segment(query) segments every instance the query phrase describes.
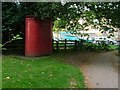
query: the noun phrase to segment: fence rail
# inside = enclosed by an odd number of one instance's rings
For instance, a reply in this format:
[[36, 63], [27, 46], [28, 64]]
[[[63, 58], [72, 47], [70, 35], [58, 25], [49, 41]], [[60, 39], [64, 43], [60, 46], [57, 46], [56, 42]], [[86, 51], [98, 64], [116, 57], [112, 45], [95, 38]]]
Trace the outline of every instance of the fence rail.
[[53, 40], [53, 52], [55, 50], [59, 51], [60, 50], [65, 50], [72, 49], [78, 46], [79, 42], [76, 40], [68, 40], [64, 39], [66, 40], [57, 40], [59, 41]]
[[25, 44], [24, 40], [15, 40], [17, 41], [13, 41], [9, 43], [2, 47], [4, 48], [2, 50], [3, 54], [5, 52], [12, 52], [15, 53], [13, 52], [17, 53], [16, 52], [20, 53], [24, 53], [24, 47], [25, 49], [24, 42]]
[[[66, 50], [73, 49], [78, 46], [78, 43], [80, 43], [76, 40], [68, 40], [64, 39], [66, 40], [57, 40], [59, 41], [53, 40], [52, 45], [53, 51]], [[4, 46], [3, 48], [6, 48], [7, 50], [8, 51], [15, 52], [13, 51], [18, 52], [24, 52], [25, 44], [24, 40], [17, 40], [19, 41], [14, 41]], [[2, 50], [5, 51], [6, 51], [6, 50]]]

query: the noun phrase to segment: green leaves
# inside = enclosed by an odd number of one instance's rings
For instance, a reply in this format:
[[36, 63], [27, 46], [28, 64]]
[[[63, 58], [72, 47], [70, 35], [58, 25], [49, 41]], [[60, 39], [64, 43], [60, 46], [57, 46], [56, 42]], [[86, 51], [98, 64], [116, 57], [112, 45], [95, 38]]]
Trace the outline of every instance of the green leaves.
[[53, 30], [56, 31], [60, 29], [61, 28], [65, 28], [65, 27], [67, 23], [67, 21], [62, 20], [58, 18], [58, 19], [54, 21], [54, 25]]
[[104, 17], [104, 18], [109, 19], [111, 19], [111, 22], [108, 24], [114, 25], [112, 26], [119, 27], [120, 26], [120, 22], [118, 21], [120, 21], [119, 17], [120, 13], [120, 2], [105, 2], [107, 3], [103, 2], [105, 3], [101, 2], [103, 3], [98, 3], [94, 4], [88, 8], [91, 8], [89, 9], [95, 12], [96, 14], [96, 18], [100, 19], [99, 20]]
[[[51, 18], [56, 26], [54, 27], [59, 28], [66, 28], [72, 32], [80, 32], [77, 30], [81, 29], [85, 30], [84, 29], [86, 26], [93, 25], [98, 28], [103, 28], [104, 26], [111, 27], [112, 26], [116, 28], [120, 27], [120, 17], [119, 19], [120, 11], [120, 2], [81, 2], [68, 2], [63, 5], [59, 2], [21, 2], [18, 6], [16, 3], [12, 2], [3, 2], [2, 5], [2, 18], [3, 38], [3, 42], [5, 42], [11, 40], [14, 35], [15, 37], [18, 33], [22, 37], [24, 37], [25, 21], [25, 17], [28, 15], [32, 15], [32, 16], [40, 18], [40, 19]], [[79, 25], [78, 21], [81, 17], [85, 22], [83, 25]], [[106, 28], [102, 29], [105, 31], [108, 31], [111, 29]], [[58, 17], [61, 20], [57, 20]], [[70, 23], [71, 20], [74, 23]], [[113, 33], [113, 31], [110, 31], [111, 32]], [[97, 22], [94, 21], [97, 20]]]

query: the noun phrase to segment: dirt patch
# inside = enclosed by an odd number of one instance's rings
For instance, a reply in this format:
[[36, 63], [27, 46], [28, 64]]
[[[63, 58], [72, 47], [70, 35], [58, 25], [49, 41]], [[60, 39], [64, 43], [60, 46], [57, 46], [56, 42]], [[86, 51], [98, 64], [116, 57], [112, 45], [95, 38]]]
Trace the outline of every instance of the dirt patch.
[[90, 52], [77, 52], [73, 54], [73, 53], [66, 54], [64, 58], [65, 58], [65, 62], [76, 66], [79, 66], [83, 64], [90, 65], [91, 61], [89, 60], [97, 54], [98, 53]]

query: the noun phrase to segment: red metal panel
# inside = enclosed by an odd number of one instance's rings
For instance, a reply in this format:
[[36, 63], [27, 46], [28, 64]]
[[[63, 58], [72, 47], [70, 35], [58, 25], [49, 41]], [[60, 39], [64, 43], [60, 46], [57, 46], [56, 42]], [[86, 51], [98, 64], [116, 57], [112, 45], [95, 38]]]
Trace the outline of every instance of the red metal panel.
[[52, 21], [50, 19], [46, 20], [40, 20], [35, 18], [27, 17], [26, 20], [26, 32], [25, 36], [26, 34], [25, 39], [25, 55], [28, 56], [36, 56], [47, 55], [51, 53], [52, 53]]

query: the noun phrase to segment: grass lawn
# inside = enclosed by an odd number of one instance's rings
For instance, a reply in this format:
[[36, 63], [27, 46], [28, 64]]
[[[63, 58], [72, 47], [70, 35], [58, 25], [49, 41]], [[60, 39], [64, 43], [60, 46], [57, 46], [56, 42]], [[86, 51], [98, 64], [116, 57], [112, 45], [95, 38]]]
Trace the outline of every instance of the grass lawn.
[[10, 55], [5, 55], [7, 56], [3, 56], [2, 67], [2, 87], [5, 88], [69, 88], [73, 87], [78, 88], [85, 88], [84, 79], [83, 75], [82, 74], [78, 68], [74, 66], [63, 63], [61, 59], [60, 61], [61, 58], [51, 55], [52, 56], [38, 57], [32, 58], [34, 57], [28, 58], [22, 57]]
[[110, 48], [114, 50], [117, 49], [118, 49], [119, 46], [115, 45], [110, 45]]
[[2, 87], [2, 58], [0, 54], [0, 90]]

